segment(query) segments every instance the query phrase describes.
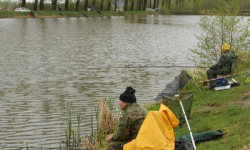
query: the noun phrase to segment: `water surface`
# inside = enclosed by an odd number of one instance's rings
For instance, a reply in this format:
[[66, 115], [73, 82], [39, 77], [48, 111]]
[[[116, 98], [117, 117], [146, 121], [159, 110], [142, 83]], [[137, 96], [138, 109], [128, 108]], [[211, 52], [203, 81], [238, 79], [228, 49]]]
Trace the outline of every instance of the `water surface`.
[[73, 120], [76, 120], [76, 112], [81, 112], [81, 117], [82, 121], [81, 126], [82, 134], [89, 134], [91, 117], [94, 113], [94, 107], [101, 98], [112, 96], [118, 101], [118, 96], [124, 91], [127, 86], [132, 86], [137, 90], [136, 95], [139, 103], [151, 102], [165, 87], [169, 83], [178, 75], [183, 68], [179, 67], [138, 67], [139, 66], [165, 66], [194, 65], [187, 58], [192, 54], [187, 50], [197, 44], [194, 34], [200, 33], [200, 29], [196, 23], [199, 21], [199, 16], [137, 16], [133, 17], [73, 18], [54, 18], [40, 19], [36, 18], [20, 19], [1, 19], [0, 22], [0, 98], [0, 149], [17, 149], [20, 147], [25, 147], [27, 141], [30, 146], [39, 147], [43, 144], [43, 147], [58, 147], [58, 142], [65, 139], [64, 129], [66, 128], [67, 113], [66, 106], [67, 102], [71, 102], [72, 106]]

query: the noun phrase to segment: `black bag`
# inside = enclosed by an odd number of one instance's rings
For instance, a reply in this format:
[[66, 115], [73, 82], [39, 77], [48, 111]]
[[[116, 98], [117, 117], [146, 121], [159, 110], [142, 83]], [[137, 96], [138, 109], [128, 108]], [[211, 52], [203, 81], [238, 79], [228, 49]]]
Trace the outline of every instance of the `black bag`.
[[[193, 133], [193, 137], [196, 144], [199, 144], [197, 143], [208, 141], [217, 139], [222, 138], [225, 133], [224, 133], [220, 130], [216, 130], [218, 131], [212, 131], [200, 133]], [[180, 137], [181, 138], [176, 139], [175, 144], [175, 150], [192, 150], [194, 149], [193, 146], [190, 136], [190, 134], [187, 134]]]
[[177, 140], [179, 141], [175, 141], [175, 150], [193, 150], [194, 149], [192, 143], [193, 142], [181, 140]]

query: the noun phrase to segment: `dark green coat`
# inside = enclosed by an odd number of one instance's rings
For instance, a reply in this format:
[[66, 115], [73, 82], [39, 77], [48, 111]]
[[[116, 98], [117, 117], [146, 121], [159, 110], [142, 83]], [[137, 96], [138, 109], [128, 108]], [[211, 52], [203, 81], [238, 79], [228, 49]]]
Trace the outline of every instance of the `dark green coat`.
[[[218, 62], [210, 67], [210, 70], [207, 71], [207, 76], [209, 80], [212, 79], [218, 78], [217, 77], [217, 75], [225, 75], [232, 74], [233, 72], [234, 66], [234, 62], [237, 57], [232, 51], [229, 50], [227, 51], [220, 56], [222, 57], [220, 57]], [[215, 86], [215, 80], [211, 80], [210, 83], [211, 86]]]
[[232, 67], [232, 62], [233, 64], [236, 57], [237, 59], [237, 56], [231, 51], [230, 50], [226, 51], [226, 52], [222, 54], [217, 63], [211, 66], [210, 68], [211, 70], [215, 70], [223, 72], [230, 73], [233, 71], [231, 67]]
[[136, 103], [132, 103], [124, 109], [122, 114], [119, 119], [118, 127], [117, 131], [113, 136], [109, 145], [107, 149], [110, 150], [117, 150], [121, 148], [122, 148], [123, 145], [135, 139], [144, 120], [148, 112], [144, 107]]

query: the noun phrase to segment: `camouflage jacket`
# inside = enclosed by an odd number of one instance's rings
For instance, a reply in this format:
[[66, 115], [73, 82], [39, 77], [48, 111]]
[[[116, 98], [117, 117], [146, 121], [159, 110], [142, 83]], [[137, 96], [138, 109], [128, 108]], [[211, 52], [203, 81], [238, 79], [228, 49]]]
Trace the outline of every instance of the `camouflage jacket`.
[[232, 51], [229, 50], [227, 51], [220, 56], [222, 57], [220, 57], [218, 62], [210, 67], [210, 69], [215, 70], [222, 70], [230, 72], [232, 68], [231, 69], [232, 64], [237, 57]]
[[119, 120], [117, 132], [114, 134], [111, 140], [113, 142], [122, 142], [126, 143], [136, 138], [136, 137], [143, 122], [148, 112], [147, 110], [138, 104], [136, 103], [132, 103], [124, 109], [122, 115], [121, 115]]

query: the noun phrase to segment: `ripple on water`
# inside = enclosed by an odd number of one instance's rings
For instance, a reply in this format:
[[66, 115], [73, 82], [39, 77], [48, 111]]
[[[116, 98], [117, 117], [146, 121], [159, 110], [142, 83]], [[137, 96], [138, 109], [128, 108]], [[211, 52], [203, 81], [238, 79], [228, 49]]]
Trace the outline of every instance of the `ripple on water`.
[[73, 128], [76, 128], [76, 113], [81, 113], [81, 130], [82, 134], [89, 134], [91, 126], [91, 116], [95, 115], [94, 107], [98, 107], [98, 100], [111, 96], [115, 98], [115, 106], [118, 107], [118, 95], [125, 90], [126, 86], [132, 86], [137, 90], [136, 95], [139, 103], [150, 102], [165, 88], [166, 84], [171, 82], [175, 76], [179, 74], [182, 68], [135, 68], [138, 66], [161, 66], [191, 64], [187, 57], [189, 48], [196, 44], [194, 33], [200, 33], [196, 23], [199, 19], [199, 16], [142, 16], [139, 17], [127, 17], [93, 18], [84, 19], [80, 18], [56, 19], [5, 19], [1, 20], [0, 28], [1, 38], [0, 36], [1, 53], [0, 58], [1, 62], [0, 73], [0, 149], [13, 150], [26, 146], [27, 141], [31, 147], [49, 147], [59, 147], [59, 141], [64, 140], [68, 117], [67, 110], [67, 104], [69, 101], [72, 105], [72, 116]]

